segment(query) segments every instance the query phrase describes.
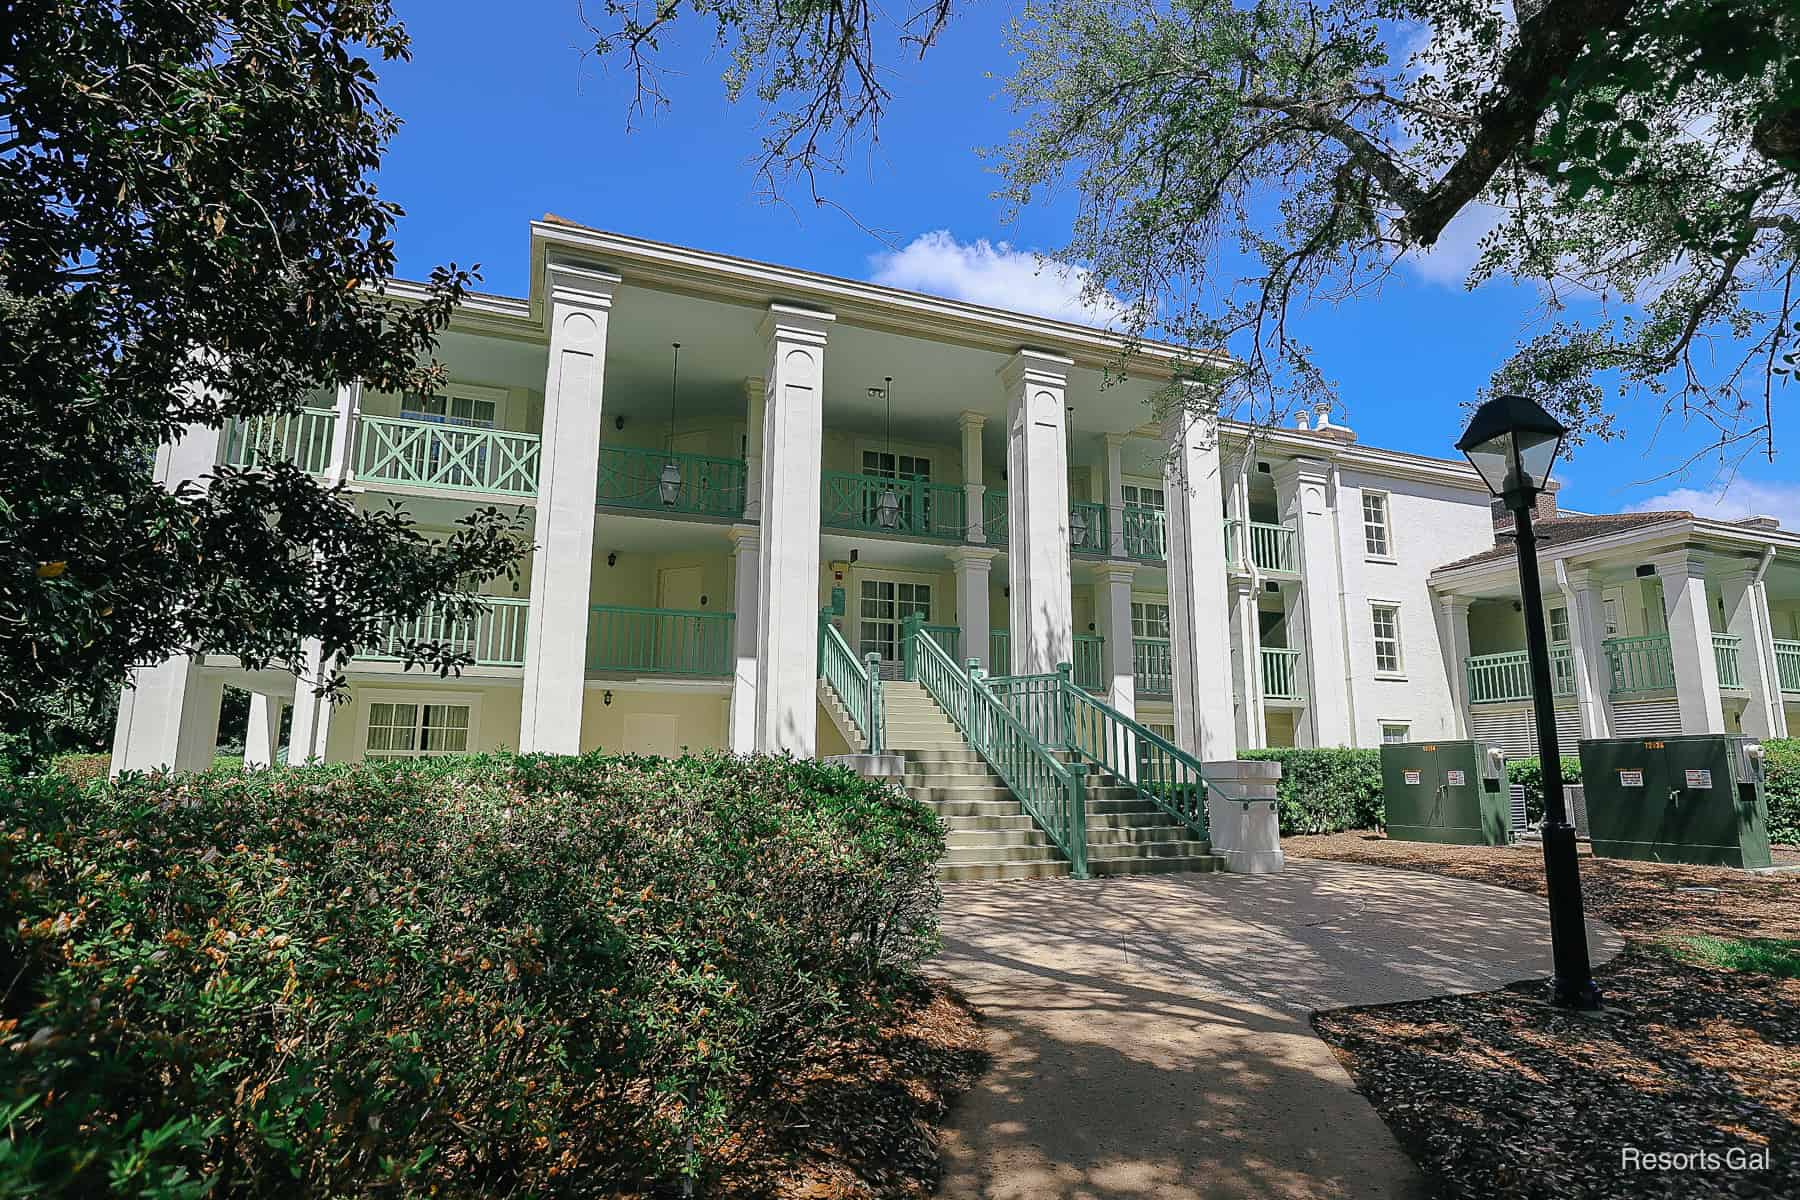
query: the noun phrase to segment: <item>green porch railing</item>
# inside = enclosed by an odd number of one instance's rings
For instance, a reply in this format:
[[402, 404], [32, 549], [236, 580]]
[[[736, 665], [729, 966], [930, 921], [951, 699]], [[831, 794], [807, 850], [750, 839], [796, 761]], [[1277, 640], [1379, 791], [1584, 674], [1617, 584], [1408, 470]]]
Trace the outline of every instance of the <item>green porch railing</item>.
[[1712, 637], [1719, 687], [1740, 690], [1743, 686], [1740, 663], [1741, 638], [1735, 635], [1715, 634]]
[[536, 495], [541, 442], [535, 434], [364, 414], [359, 418], [354, 475], [360, 481], [393, 483], [428, 488], [518, 496]]
[[[602, 446], [599, 451], [596, 502], [602, 505], [736, 518], [744, 514], [746, 466], [743, 460], [624, 446]], [[662, 492], [664, 469], [672, 462], [677, 467], [678, 478], [673, 489], [673, 503], [666, 502]]]
[[986, 489], [983, 495], [982, 524], [985, 541], [993, 545], [1006, 545], [1008, 538], [1008, 494], [1004, 490]]
[[[925, 538], [960, 541], [966, 537], [965, 509], [966, 494], [961, 484], [940, 484], [919, 480], [894, 479], [844, 472], [824, 472], [821, 480], [821, 524], [829, 527], [893, 533]], [[894, 526], [881, 523], [882, 494], [891, 488], [899, 501]]]
[[1103, 503], [1087, 502], [1078, 502], [1071, 505], [1069, 517], [1070, 548], [1072, 553], [1105, 557], [1110, 554], [1110, 536], [1106, 507]]
[[1061, 685], [1065, 699], [1066, 747], [1186, 826], [1198, 839], [1209, 837], [1206, 804], [1207, 783], [1200, 762], [1159, 735], [1074, 685], [1064, 672]]
[[879, 655], [872, 650], [860, 663], [830, 617], [830, 610], [824, 610], [819, 615], [818, 674], [831, 687], [863, 739], [862, 749], [870, 753], [880, 753], [885, 747], [885, 704], [879, 669]]
[[1608, 659], [1611, 678], [1611, 693], [1628, 694], [1675, 688], [1675, 680], [1670, 641], [1667, 635], [1610, 638], [1602, 643]]
[[1775, 639], [1774, 644], [1777, 677], [1780, 691], [1787, 692], [1800, 693], [1800, 640]]
[[990, 629], [989, 640], [989, 661], [992, 674], [1010, 674], [1011, 666], [1009, 629]]
[[1143, 506], [1124, 505], [1121, 516], [1122, 536], [1126, 555], [1134, 559], [1150, 562], [1160, 562], [1166, 560], [1167, 546], [1166, 515], [1163, 511]]
[[421, 614], [391, 622], [386, 638], [373, 652], [357, 656], [366, 661], [404, 661], [404, 646], [410, 642], [439, 642], [469, 654], [475, 667], [520, 667], [524, 666], [529, 600], [510, 597], [481, 597], [481, 609], [474, 616], [453, 616], [443, 604], [430, 604]]
[[914, 659], [918, 681], [959, 728], [968, 742], [997, 773], [1025, 810], [1069, 860], [1072, 877], [1088, 878], [1085, 783], [1036, 738], [984, 684], [978, 666], [966, 673], [949, 658], [933, 639], [916, 630]]
[[[1489, 703], [1520, 702], [1531, 699], [1530, 669], [1527, 651], [1519, 650], [1465, 658], [1465, 675], [1470, 703], [1480, 704]], [[1553, 696], [1559, 698], [1573, 697], [1577, 691], [1572, 651], [1566, 643], [1556, 643], [1549, 648]]]
[[1078, 686], [1092, 690], [1099, 690], [1106, 686], [1104, 659], [1104, 637], [1097, 635], [1077, 634], [1073, 640], [1073, 679]]
[[919, 627], [941, 647], [954, 663], [963, 661], [961, 653], [961, 628], [953, 625], [939, 625], [925, 624]]
[[1149, 696], [1172, 696], [1172, 654], [1170, 640], [1166, 638], [1133, 638], [1134, 685], [1137, 692]]
[[233, 466], [254, 470], [274, 461], [288, 461], [307, 473], [321, 474], [329, 467], [336, 424], [336, 411], [308, 408], [298, 412], [233, 419], [225, 428], [224, 462]]
[[1262, 647], [1260, 655], [1262, 694], [1266, 699], [1297, 700], [1302, 696], [1299, 648]]
[[638, 671], [653, 674], [693, 676], [725, 676], [733, 673], [735, 614], [729, 613], [598, 605], [589, 608], [585, 668], [590, 671]]

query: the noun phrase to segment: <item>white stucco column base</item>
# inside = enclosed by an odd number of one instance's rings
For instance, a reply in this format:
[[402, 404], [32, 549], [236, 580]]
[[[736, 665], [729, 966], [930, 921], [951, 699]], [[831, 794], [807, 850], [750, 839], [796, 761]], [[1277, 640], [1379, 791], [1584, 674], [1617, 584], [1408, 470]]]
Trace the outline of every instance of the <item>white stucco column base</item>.
[[1207, 806], [1212, 851], [1224, 859], [1227, 870], [1237, 873], [1262, 874], [1282, 872], [1286, 860], [1280, 844], [1276, 789], [1282, 772], [1279, 762], [1232, 760], [1202, 764], [1210, 784]]
[[1662, 587], [1681, 728], [1683, 734], [1724, 733], [1725, 725], [1705, 584], [1705, 558], [1685, 550], [1653, 559]]
[[989, 663], [990, 630], [990, 586], [992, 562], [999, 553], [995, 548], [953, 547], [947, 552], [955, 568], [958, 624], [961, 632], [962, 657], [964, 664], [970, 659], [979, 660], [983, 670], [992, 673], [993, 665]]
[[1010, 670], [1011, 674], [1050, 674], [1062, 663], [1073, 662], [1073, 628], [1070, 561], [1068, 470], [1065, 397], [1071, 360], [1057, 355], [1022, 349], [1005, 366], [1000, 374], [1008, 396], [1008, 470]]
[[1262, 748], [1267, 739], [1265, 708], [1261, 675], [1260, 646], [1260, 612], [1257, 595], [1257, 582], [1251, 578], [1233, 575], [1228, 582], [1232, 660], [1232, 680], [1236, 696], [1236, 724], [1239, 749]]
[[221, 677], [201, 670], [189, 656], [179, 656], [132, 673], [134, 685], [121, 691], [109, 774], [115, 777], [123, 771], [167, 770], [180, 772], [203, 771], [211, 766], [215, 750], [223, 685]]
[[1165, 491], [1167, 510], [1167, 565], [1171, 627], [1171, 668], [1176, 745], [1201, 760], [1224, 761], [1237, 753], [1223, 523], [1223, 512], [1216, 408], [1192, 403], [1172, 410], [1163, 424], [1170, 451], [1165, 461]]
[[760, 547], [759, 530], [753, 526], [735, 526], [730, 532], [733, 549], [734, 579], [734, 676], [730, 707], [730, 748], [733, 753], [748, 754], [756, 749], [757, 653]]
[[1131, 597], [1136, 567], [1127, 563], [1109, 563], [1096, 568], [1094, 577], [1096, 618], [1103, 641], [1104, 671], [1108, 704], [1122, 714], [1135, 719], [1135, 667], [1133, 630], [1131, 616]]
[[277, 752], [280, 727], [280, 715], [283, 703], [282, 697], [272, 693], [251, 692], [245, 739], [244, 762], [245, 768], [266, 768], [274, 765]]

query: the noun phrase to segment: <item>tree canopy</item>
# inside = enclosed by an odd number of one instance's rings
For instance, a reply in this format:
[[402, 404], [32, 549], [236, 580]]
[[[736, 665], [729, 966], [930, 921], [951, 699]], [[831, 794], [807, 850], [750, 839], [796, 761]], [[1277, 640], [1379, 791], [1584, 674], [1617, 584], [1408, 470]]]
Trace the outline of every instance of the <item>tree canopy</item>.
[[[1800, 13], [1790, 0], [1534, 0], [1372, 0], [1031, 0], [1009, 31], [1014, 70], [1004, 89], [1023, 122], [1008, 144], [992, 149], [1005, 202], [1019, 207], [1056, 188], [1073, 192], [1078, 212], [1062, 259], [1090, 268], [1090, 287], [1125, 300], [1129, 334], [1233, 352], [1239, 367], [1223, 384], [1236, 409], [1256, 412], [1329, 394], [1325, 369], [1295, 332], [1297, 311], [1374, 293], [1405, 256], [1431, 249], [1455, 219], [1490, 221], [1470, 283], [1501, 275], [1537, 283], [1546, 295], [1542, 324], [1495, 373], [1493, 386], [1530, 390], [1585, 436], [1614, 436], [1621, 395], [1635, 393], [1711, 428], [1707, 447], [1773, 450], [1775, 389], [1795, 367], [1793, 274], [1800, 242], [1800, 55]], [[860, 141], [873, 136], [889, 98], [877, 47], [921, 55], [943, 35], [952, 12], [945, 0], [891, 26], [869, 5], [690, 2], [732, 52], [731, 94], [754, 93], [769, 111], [761, 168], [770, 185], [799, 180], [820, 198]], [[628, 62], [652, 104], [657, 40], [685, 10], [672, 2], [650, 11], [614, 0], [598, 30], [601, 53]]]
[[[251, 0], [141, 0], [128, 4], [20, 0], [8, 5], [0, 61], [0, 424], [0, 696], [0, 732], [32, 742], [42, 700], [64, 688], [114, 688], [129, 668], [182, 652], [236, 655], [248, 666], [302, 667], [304, 638], [318, 638], [332, 663], [383, 636], [389, 620], [445, 595], [454, 609], [462, 580], [506, 573], [523, 550], [510, 518], [494, 510], [472, 514], [448, 537], [428, 538], [396, 509], [365, 508], [285, 463], [252, 472], [223, 466], [205, 484], [159, 487], [150, 468], [157, 448], [185, 427], [298, 410], [308, 397], [353, 382], [384, 389], [431, 388], [442, 376], [431, 352], [473, 275], [450, 265], [434, 272], [423, 302], [395, 303], [381, 288], [396, 267], [392, 233], [400, 209], [378, 197], [372, 178], [398, 121], [377, 99], [373, 59], [405, 59], [409, 45], [386, 0], [275, 4]], [[463, 661], [454, 645], [418, 642], [406, 652], [444, 671]]]

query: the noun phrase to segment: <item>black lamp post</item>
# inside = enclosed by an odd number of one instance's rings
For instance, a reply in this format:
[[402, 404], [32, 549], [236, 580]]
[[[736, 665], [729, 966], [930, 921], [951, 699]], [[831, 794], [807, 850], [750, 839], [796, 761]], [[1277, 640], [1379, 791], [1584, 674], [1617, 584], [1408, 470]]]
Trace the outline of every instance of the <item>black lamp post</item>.
[[1559, 1005], [1589, 1010], [1600, 1006], [1600, 995], [1591, 973], [1581, 894], [1575, 832], [1567, 817], [1557, 737], [1547, 639], [1532, 513], [1537, 498], [1546, 486], [1566, 429], [1553, 417], [1529, 398], [1505, 394], [1480, 405], [1458, 445], [1498, 499], [1513, 513], [1520, 586], [1546, 810], [1542, 835], [1548, 889], [1554, 966], [1553, 999]]

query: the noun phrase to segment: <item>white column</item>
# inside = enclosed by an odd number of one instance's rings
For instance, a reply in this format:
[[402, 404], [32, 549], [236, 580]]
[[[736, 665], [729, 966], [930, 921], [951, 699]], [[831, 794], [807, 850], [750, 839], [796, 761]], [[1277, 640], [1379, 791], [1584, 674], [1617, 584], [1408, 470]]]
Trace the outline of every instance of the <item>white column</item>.
[[[966, 540], [976, 543], [985, 542], [984, 511], [985, 490], [982, 433], [987, 419], [984, 414], [972, 411], [963, 411], [958, 417], [958, 427], [961, 435], [962, 459], [965, 499]], [[980, 658], [986, 661], [985, 645], [980, 652]]]
[[326, 759], [334, 705], [327, 699], [316, 694], [314, 689], [324, 676], [325, 670], [321, 645], [317, 639], [306, 639], [302, 645], [304, 660], [302, 672], [296, 677], [293, 711], [290, 722], [288, 763], [293, 766]]
[[1351, 746], [1355, 744], [1348, 691], [1344, 620], [1370, 621], [1369, 612], [1345, 613], [1340, 606], [1337, 539], [1331, 504], [1328, 465], [1316, 459], [1298, 458], [1282, 463], [1274, 473], [1282, 516], [1294, 523], [1302, 581], [1300, 587], [1304, 661], [1307, 677], [1306, 704], [1317, 747]]
[[1653, 559], [1662, 584], [1681, 728], [1683, 734], [1724, 733], [1725, 727], [1705, 584], [1705, 558], [1686, 549]]
[[1240, 748], [1263, 748], [1267, 731], [1260, 654], [1260, 614], [1256, 579], [1232, 575], [1228, 580], [1232, 634], [1233, 683], [1237, 698], [1236, 715], [1238, 741]]
[[261, 692], [251, 692], [245, 739], [244, 765], [248, 768], [264, 768], [274, 765], [278, 746], [281, 712], [283, 699], [280, 695]]
[[1108, 433], [1103, 435], [1105, 455], [1105, 500], [1109, 525], [1109, 555], [1114, 558], [1126, 558], [1122, 460], [1122, 449], [1126, 435]]
[[1171, 647], [1176, 741], [1179, 748], [1205, 761], [1233, 759], [1237, 752], [1230, 660], [1229, 626], [1223, 529], [1220, 517], [1222, 501], [1216, 407], [1192, 401], [1171, 411], [1163, 424], [1170, 451], [1165, 461], [1165, 490], [1168, 512], [1168, 578], [1171, 615]]
[[1135, 718], [1135, 671], [1133, 629], [1131, 618], [1131, 596], [1136, 567], [1130, 563], [1110, 562], [1095, 568], [1094, 576], [1096, 618], [1103, 641], [1107, 703], [1126, 716]]
[[745, 499], [744, 516], [746, 520], [755, 521], [760, 520], [762, 499], [763, 449], [765, 411], [765, 380], [761, 378], [749, 378], [744, 381], [746, 404]]
[[1743, 564], [1719, 575], [1717, 581], [1724, 607], [1726, 631], [1739, 639], [1738, 656], [1741, 683], [1748, 696], [1742, 719], [1742, 731], [1749, 735], [1764, 738], [1786, 737], [1785, 715], [1774, 663], [1772, 633], [1762, 616], [1764, 609], [1764, 583], [1752, 566]]
[[1073, 644], [1065, 403], [1070, 358], [1021, 348], [1001, 372], [1009, 403], [1008, 454], [1008, 490], [1011, 673], [1042, 674], [1054, 672], [1059, 663], [1073, 662]]
[[1591, 569], [1567, 568], [1557, 560], [1558, 583], [1563, 592], [1570, 625], [1570, 653], [1575, 677], [1582, 736], [1589, 739], [1610, 737], [1610, 710], [1611, 672], [1605, 650], [1604, 583]]
[[333, 424], [330, 454], [324, 473], [324, 480], [328, 486], [345, 482], [352, 475], [362, 389], [361, 383], [339, 384], [336, 390], [335, 418]]
[[979, 660], [983, 670], [991, 673], [993, 664], [989, 663], [990, 623], [990, 585], [992, 560], [998, 555], [998, 550], [982, 547], [954, 547], [948, 553], [955, 567], [958, 623], [960, 630], [963, 665], [971, 658]]
[[1438, 594], [1437, 599], [1437, 615], [1439, 634], [1452, 707], [1451, 719], [1446, 723], [1447, 737], [1466, 740], [1470, 735], [1470, 698], [1468, 690], [1467, 660], [1470, 655], [1469, 620], [1471, 597], [1451, 594]]
[[809, 759], [815, 753], [817, 708], [816, 689], [823, 378], [825, 348], [832, 315], [772, 304], [761, 328], [768, 347], [765, 413], [761, 540], [759, 568], [757, 750]]
[[595, 269], [553, 262], [546, 267], [550, 336], [541, 436], [533, 566], [526, 643], [519, 745], [522, 752], [579, 753], [585, 678], [585, 657], [606, 351], [610, 309], [619, 276]]
[[1782, 738], [1792, 737], [1792, 727], [1787, 715], [1781, 684], [1779, 661], [1775, 655], [1774, 636], [1775, 628], [1764, 577], [1768, 563], [1773, 559], [1773, 549], [1766, 549], [1763, 564], [1757, 575], [1759, 585], [1754, 592], [1760, 623], [1766, 639], [1763, 648], [1766, 655], [1764, 676], [1773, 699], [1772, 713], [1773, 723], [1771, 737]]
[[1236, 541], [1238, 561], [1229, 564], [1255, 578], [1256, 568], [1249, 552], [1249, 480], [1246, 471], [1247, 461], [1240, 460], [1227, 468], [1230, 472], [1226, 498], [1227, 519], [1231, 522]]
[[753, 526], [734, 526], [730, 532], [733, 550], [735, 618], [734, 623], [734, 681], [729, 710], [729, 746], [733, 753], [752, 753], [756, 749], [757, 669], [760, 545], [760, 530]]

